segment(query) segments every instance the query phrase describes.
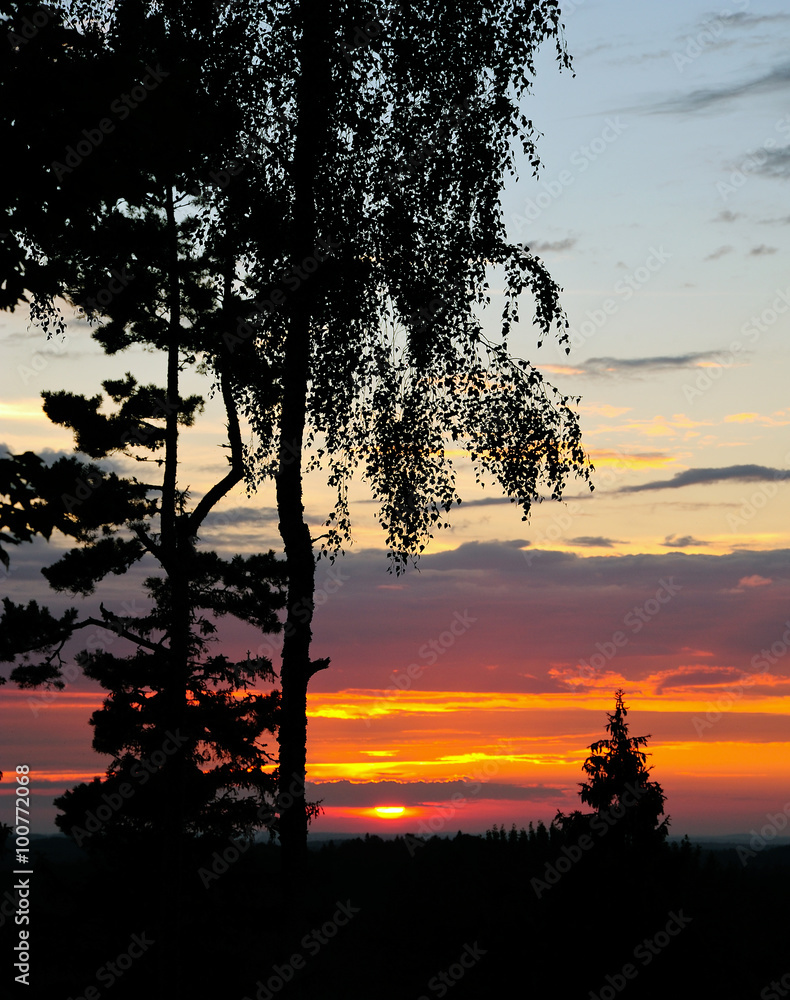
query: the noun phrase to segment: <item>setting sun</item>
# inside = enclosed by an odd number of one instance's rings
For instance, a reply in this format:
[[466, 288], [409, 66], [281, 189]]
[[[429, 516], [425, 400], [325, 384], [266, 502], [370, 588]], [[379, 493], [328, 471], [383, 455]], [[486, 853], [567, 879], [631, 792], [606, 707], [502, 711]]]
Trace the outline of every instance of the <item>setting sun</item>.
[[401, 806], [379, 806], [374, 808], [374, 811], [376, 815], [382, 818], [394, 818], [402, 816], [405, 812], [405, 807]]

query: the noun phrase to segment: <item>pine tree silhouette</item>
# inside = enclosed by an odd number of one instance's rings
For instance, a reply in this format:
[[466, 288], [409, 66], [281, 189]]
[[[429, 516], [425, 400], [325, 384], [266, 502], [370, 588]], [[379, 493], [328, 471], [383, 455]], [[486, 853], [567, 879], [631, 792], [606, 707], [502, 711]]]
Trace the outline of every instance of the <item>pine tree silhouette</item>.
[[646, 746], [649, 736], [630, 737], [623, 689], [615, 691], [616, 704], [614, 713], [609, 713], [606, 728], [611, 737], [590, 744], [591, 755], [584, 762], [583, 769], [590, 779], [580, 784], [580, 797], [583, 803], [592, 807], [599, 813], [607, 812], [610, 817], [616, 819], [621, 840], [628, 846], [643, 847], [663, 842], [668, 833], [669, 817], [659, 822], [659, 817], [664, 814], [665, 793], [659, 783], [649, 779], [650, 768], [646, 767], [647, 754], [639, 748]]

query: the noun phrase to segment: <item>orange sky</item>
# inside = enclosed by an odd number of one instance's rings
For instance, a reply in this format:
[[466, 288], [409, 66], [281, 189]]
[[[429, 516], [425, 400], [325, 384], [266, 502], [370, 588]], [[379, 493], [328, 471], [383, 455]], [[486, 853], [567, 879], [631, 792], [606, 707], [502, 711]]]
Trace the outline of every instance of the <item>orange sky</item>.
[[[429, 832], [482, 831], [495, 822], [522, 825], [579, 807], [577, 791], [587, 744], [604, 736], [605, 712], [612, 710], [612, 699], [600, 693], [545, 695], [514, 693], [379, 691], [353, 689], [310, 697], [310, 796], [324, 801], [324, 812], [312, 827], [317, 833], [342, 831]], [[673, 835], [744, 831], [765, 821], [765, 815], [784, 808], [790, 762], [787, 720], [776, 697], [722, 698], [718, 716], [708, 700], [646, 697], [627, 700], [632, 735], [653, 734], [649, 746], [653, 776], [665, 788]], [[51, 798], [62, 789], [100, 773], [99, 759], [86, 747], [86, 719], [101, 702], [101, 694], [64, 691], [47, 700], [34, 692], [6, 691], [1, 723], [13, 758], [31, 762], [37, 819], [52, 818]], [[398, 815], [380, 815], [377, 806], [403, 807]], [[38, 733], [34, 748], [23, 752], [30, 730]], [[3, 781], [4, 791], [12, 791], [10, 772]]]

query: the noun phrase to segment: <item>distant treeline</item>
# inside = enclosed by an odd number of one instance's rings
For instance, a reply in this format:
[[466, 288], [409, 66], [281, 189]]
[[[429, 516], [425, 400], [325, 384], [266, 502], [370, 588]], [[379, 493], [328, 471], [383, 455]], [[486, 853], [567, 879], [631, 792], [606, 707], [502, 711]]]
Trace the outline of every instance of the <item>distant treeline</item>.
[[[183, 993], [194, 1000], [259, 1000], [319, 997], [326, 1000], [512, 997], [515, 984], [525, 997], [635, 998], [715, 996], [719, 999], [757, 997], [790, 970], [787, 958], [790, 848], [766, 849], [743, 865], [735, 850], [703, 851], [684, 840], [646, 852], [616, 848], [614, 839], [598, 837], [586, 848], [569, 834], [540, 823], [522, 830], [496, 826], [482, 836], [362, 838], [327, 843], [310, 853], [307, 913], [297, 935], [278, 918], [286, 903], [279, 867], [279, 848], [273, 845], [216, 845], [208, 855], [183, 858], [184, 896], [163, 913], [156, 901], [157, 865], [140, 853], [86, 855], [59, 838], [41, 842], [34, 864], [35, 945], [30, 997], [99, 998], [112, 986], [111, 1000], [154, 995], [160, 936], [176, 910], [184, 921]], [[10, 861], [4, 861], [3, 889], [11, 885]], [[1, 934], [12, 936], [12, 921], [4, 917]]]

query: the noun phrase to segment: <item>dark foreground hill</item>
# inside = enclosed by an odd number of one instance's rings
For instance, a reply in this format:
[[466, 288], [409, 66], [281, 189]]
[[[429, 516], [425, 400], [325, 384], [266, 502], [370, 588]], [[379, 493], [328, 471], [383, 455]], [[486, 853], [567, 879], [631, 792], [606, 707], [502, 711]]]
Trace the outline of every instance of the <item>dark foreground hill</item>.
[[[279, 876], [277, 848], [261, 843], [241, 852], [226, 846], [212, 856], [184, 860], [182, 900], [162, 900], [156, 858], [133, 852], [121, 857], [88, 857], [64, 841], [36, 854], [31, 879], [31, 986], [14, 988], [11, 957], [19, 928], [3, 909], [3, 979], [12, 989], [2, 994], [51, 1000], [156, 999], [161, 940], [178, 932], [182, 959], [182, 996], [191, 1000], [295, 1000], [417, 1000], [547, 996], [593, 1000], [705, 997], [772, 1000], [790, 986], [790, 848], [765, 849], [746, 859], [733, 850], [703, 852], [678, 844], [641, 856], [597, 844], [564, 842], [501, 831], [487, 837], [360, 839], [328, 844], [311, 853], [304, 916], [290, 925]], [[4, 864], [3, 894], [15, 878]]]

